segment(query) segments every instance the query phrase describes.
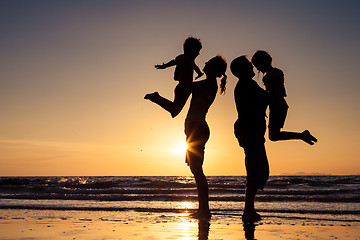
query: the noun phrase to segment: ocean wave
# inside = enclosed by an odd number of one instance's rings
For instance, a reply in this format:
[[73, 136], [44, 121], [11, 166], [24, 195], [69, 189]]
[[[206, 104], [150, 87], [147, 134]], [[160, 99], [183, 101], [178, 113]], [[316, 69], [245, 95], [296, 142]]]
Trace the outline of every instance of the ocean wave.
[[[23, 209], [46, 210], [61, 210], [84, 211], [127, 211], [150, 212], [170, 212], [179, 213], [194, 210], [193, 208], [186, 209], [166, 208], [127, 207], [106, 207], [101, 206], [97, 207], [79, 206], [52, 206], [30, 205], [4, 205], [0, 205], [0, 209]], [[299, 210], [287, 209], [257, 209], [258, 212], [273, 213], [281, 213], [304, 214], [315, 214], [322, 215], [326, 214], [333, 215], [360, 215], [360, 210], [305, 210], [297, 209]], [[232, 209], [216, 209], [211, 209], [211, 211], [216, 214], [224, 214], [235, 211]], [[360, 222], [360, 218], [356, 221]]]
[[[194, 178], [177, 176], [171, 177], [143, 177], [139, 176], [119, 177], [110, 177], [0, 177], [0, 199], [40, 199], [83, 200], [110, 201], [128, 201], [132, 200], [149, 201], [197, 201], [196, 197], [197, 193]], [[280, 201], [293, 202], [330, 202], [334, 203], [339, 202], [360, 203], [360, 176], [271, 176], [263, 191], [259, 191], [257, 197], [257, 201], [264, 202]], [[215, 201], [242, 201], [245, 189], [246, 178], [242, 176], [222, 176], [224, 177], [208, 176], [210, 200]]]
[[[107, 201], [132, 201], [130, 200], [139, 201], [197, 201], [197, 193], [195, 191], [184, 194], [174, 194], [173, 192], [158, 194], [83, 194], [79, 193], [75, 194], [4, 194], [0, 195], [0, 199], [30, 199], [35, 200], [48, 199], [71, 200], [84, 200]], [[308, 202], [330, 202], [334, 203], [338, 202], [355, 203], [360, 203], [360, 197], [348, 195], [347, 196], [305, 195], [263, 195], [259, 194], [257, 197], [258, 202]], [[243, 201], [244, 195], [242, 194], [237, 194], [235, 195], [210, 195], [209, 198], [212, 201]]]

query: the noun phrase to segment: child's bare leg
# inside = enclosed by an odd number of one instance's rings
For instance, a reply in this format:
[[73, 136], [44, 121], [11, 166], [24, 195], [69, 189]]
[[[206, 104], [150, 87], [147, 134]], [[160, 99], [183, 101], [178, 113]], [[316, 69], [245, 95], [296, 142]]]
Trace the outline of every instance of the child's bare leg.
[[191, 93], [192, 92], [185, 87], [183, 87], [178, 85], [175, 89], [175, 97], [173, 102], [161, 96], [160, 96], [158, 92], [155, 92], [150, 94], [146, 94], [144, 98], [149, 100], [157, 104], [170, 113], [173, 118], [177, 116], [180, 113], [184, 106], [187, 100]]
[[175, 91], [175, 96], [174, 101], [172, 107], [171, 114], [173, 118], [177, 116], [181, 111], [186, 103], [187, 100], [190, 94], [190, 92], [183, 92], [179, 93]]
[[269, 128], [269, 139], [272, 141], [288, 140], [297, 139], [301, 139], [301, 135], [303, 134], [297, 132], [293, 132], [281, 131], [281, 129], [280, 128], [272, 127], [273, 128]]
[[269, 139], [272, 141], [291, 140], [297, 139], [302, 140], [307, 143], [311, 145], [318, 141], [317, 140], [314, 136], [312, 136], [308, 130], [306, 130], [300, 133], [299, 132], [295, 132], [281, 131], [281, 129], [280, 128], [272, 127], [273, 128], [269, 128]]
[[155, 93], [147, 94], [145, 95], [144, 99], [147, 99], [157, 104], [161, 107], [167, 111], [168, 111], [171, 115], [174, 108], [174, 103], [171, 101], [161, 96], [160, 96], [158, 92], [153, 92]]

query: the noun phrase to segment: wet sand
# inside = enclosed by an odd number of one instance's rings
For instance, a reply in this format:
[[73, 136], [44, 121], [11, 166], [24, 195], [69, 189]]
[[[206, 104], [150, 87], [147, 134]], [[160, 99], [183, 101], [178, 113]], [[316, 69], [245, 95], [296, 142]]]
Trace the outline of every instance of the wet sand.
[[49, 210], [11, 210], [1, 209], [0, 214], [0, 240], [51, 239], [74, 239], [97, 240], [102, 239], [107, 240], [114, 239], [139, 240], [146, 239], [150, 240], [161, 239], [188, 240], [231, 240], [254, 239], [263, 240], [294, 239], [313, 239], [320, 240], [331, 239], [360, 240], [360, 222], [336, 222], [325, 221], [319, 222], [313, 221], [309, 222], [305, 219], [286, 219], [270, 217], [266, 217], [260, 222], [255, 225], [243, 225], [240, 216], [228, 215], [214, 215], [210, 222], [197, 220], [189, 218], [187, 213], [167, 213], [123, 211], [119, 212], [109, 211], [71, 211]]

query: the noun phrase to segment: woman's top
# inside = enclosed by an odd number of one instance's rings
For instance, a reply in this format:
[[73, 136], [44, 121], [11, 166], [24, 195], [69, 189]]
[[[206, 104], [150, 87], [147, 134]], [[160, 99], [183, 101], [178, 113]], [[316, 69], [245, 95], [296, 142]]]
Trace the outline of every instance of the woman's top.
[[189, 108], [187, 116], [185, 121], [192, 122], [196, 122], [205, 121], [206, 113], [207, 115], [208, 110], [214, 101], [218, 90], [218, 86], [216, 80], [217, 79], [211, 80], [206, 79], [198, 82], [194, 82], [192, 86], [192, 97]]

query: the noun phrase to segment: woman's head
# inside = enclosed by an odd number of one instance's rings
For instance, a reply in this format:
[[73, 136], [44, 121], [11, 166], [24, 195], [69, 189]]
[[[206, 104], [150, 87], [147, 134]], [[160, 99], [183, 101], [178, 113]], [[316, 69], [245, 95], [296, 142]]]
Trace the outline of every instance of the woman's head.
[[243, 55], [233, 60], [230, 65], [231, 72], [238, 78], [251, 78], [255, 76], [255, 74], [253, 70], [253, 67], [251, 63], [247, 58], [245, 55]]
[[257, 50], [253, 55], [251, 59], [251, 61], [256, 68], [260, 71], [264, 73], [265, 72], [269, 69], [271, 68], [272, 62], [272, 58], [268, 52], [261, 50]]
[[226, 89], [226, 81], [227, 77], [225, 73], [227, 68], [227, 63], [225, 59], [220, 55], [217, 55], [204, 64], [206, 65], [205, 66], [203, 70], [207, 75], [209, 78], [209, 75], [213, 75], [215, 77], [222, 77], [220, 87], [220, 94], [224, 94]]

